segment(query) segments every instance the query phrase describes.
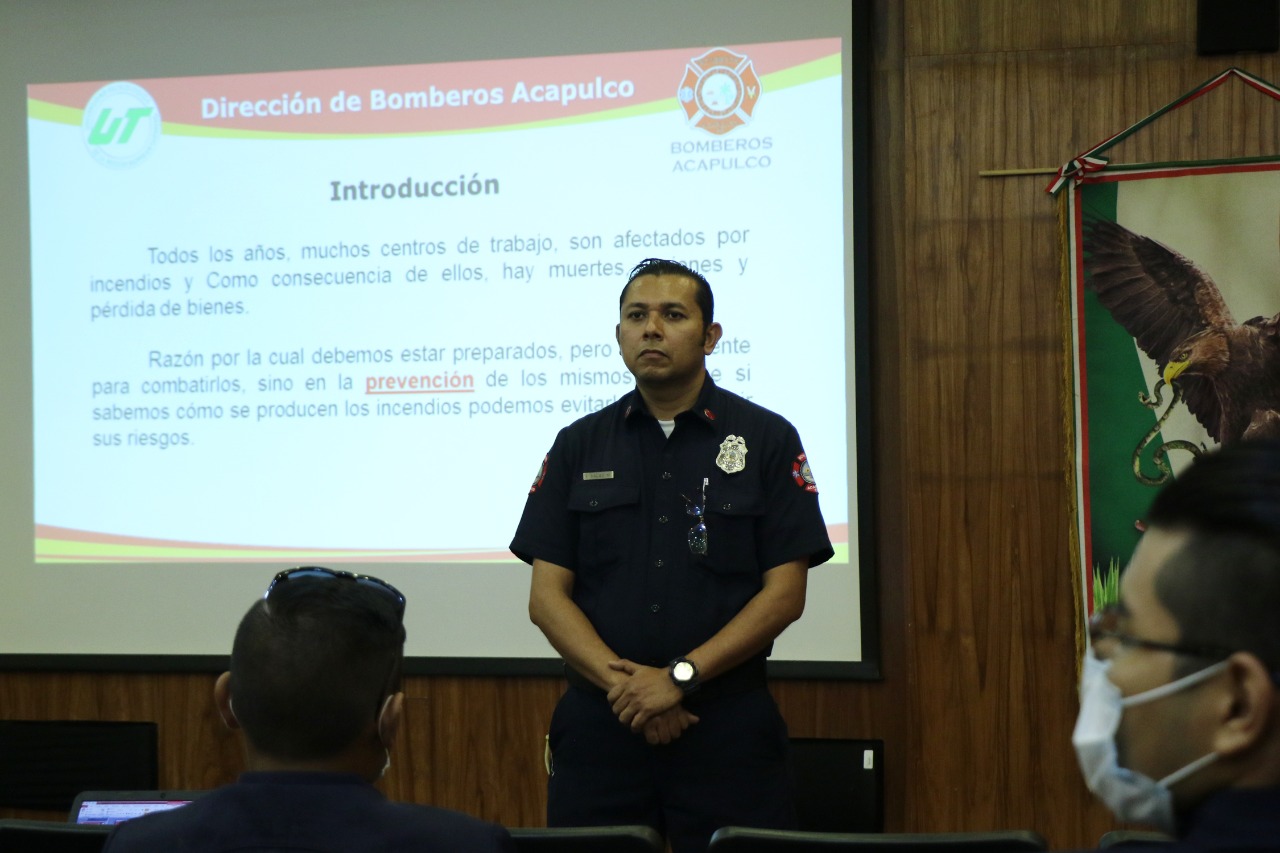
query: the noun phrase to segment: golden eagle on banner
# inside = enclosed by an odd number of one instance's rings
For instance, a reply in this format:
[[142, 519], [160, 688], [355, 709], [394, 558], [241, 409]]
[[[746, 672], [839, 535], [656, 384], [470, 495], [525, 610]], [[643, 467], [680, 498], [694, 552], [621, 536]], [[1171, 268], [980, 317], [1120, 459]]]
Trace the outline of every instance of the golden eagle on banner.
[[[1083, 223], [1086, 285], [1098, 295], [1099, 302], [1159, 367], [1165, 386], [1179, 385], [1183, 402], [1215, 442], [1226, 443], [1243, 438], [1280, 437], [1280, 312], [1270, 317], [1259, 315], [1238, 324], [1213, 279], [1175, 249], [1105, 219], [1092, 219]], [[1275, 269], [1280, 274], [1280, 256]]]

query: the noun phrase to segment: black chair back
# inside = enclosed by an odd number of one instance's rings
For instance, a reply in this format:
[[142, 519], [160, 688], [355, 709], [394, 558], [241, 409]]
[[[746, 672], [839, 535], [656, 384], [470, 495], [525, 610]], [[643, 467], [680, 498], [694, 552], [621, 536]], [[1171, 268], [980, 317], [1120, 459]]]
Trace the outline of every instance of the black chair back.
[[665, 853], [665, 844], [661, 836], [650, 826], [621, 826], [522, 828], [509, 828], [517, 853]]
[[100, 853], [111, 830], [110, 826], [92, 826], [33, 820], [3, 819], [0, 823], [0, 849], [6, 853]]
[[1114, 830], [1103, 834], [1099, 841], [1098, 848], [1125, 847], [1172, 843], [1176, 840], [1167, 834], [1151, 831], [1129, 830]]
[[1035, 832], [1020, 830], [1011, 831], [902, 834], [829, 833], [724, 827], [713, 834], [707, 853], [1037, 853], [1048, 849], [1045, 840]]

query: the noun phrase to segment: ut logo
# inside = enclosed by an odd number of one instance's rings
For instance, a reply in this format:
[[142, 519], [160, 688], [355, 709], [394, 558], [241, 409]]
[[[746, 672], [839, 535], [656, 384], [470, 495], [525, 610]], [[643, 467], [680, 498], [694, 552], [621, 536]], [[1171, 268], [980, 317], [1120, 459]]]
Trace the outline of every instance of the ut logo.
[[[103, 145], [115, 141], [121, 144], [127, 144], [132, 136], [140, 120], [151, 115], [154, 110], [150, 107], [134, 107], [125, 111], [124, 118], [111, 118], [112, 111], [109, 107], [102, 110], [97, 121], [88, 137], [88, 145]], [[123, 132], [119, 131], [123, 122]]]
[[128, 168], [140, 164], [151, 154], [161, 138], [163, 123], [160, 110], [156, 102], [144, 88], [129, 82], [115, 82], [102, 87], [90, 99], [84, 109], [81, 124], [82, 139], [90, 156], [100, 164], [114, 168]]

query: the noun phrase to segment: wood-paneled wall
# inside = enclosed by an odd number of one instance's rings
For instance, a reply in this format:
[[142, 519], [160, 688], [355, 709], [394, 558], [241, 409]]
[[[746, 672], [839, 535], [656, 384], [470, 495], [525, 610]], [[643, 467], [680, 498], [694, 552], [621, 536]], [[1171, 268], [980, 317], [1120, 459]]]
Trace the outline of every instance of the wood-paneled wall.
[[[905, 753], [901, 774], [902, 828], [920, 830], [1026, 827], [1038, 830], [1056, 847], [1092, 845], [1112, 821], [1083, 788], [1069, 741], [1075, 715], [1075, 621], [1069, 556], [1070, 502], [1063, 395], [1064, 357], [1057, 208], [1044, 191], [1048, 176], [982, 178], [982, 170], [1055, 167], [1149, 114], [1235, 63], [1270, 81], [1280, 75], [1276, 56], [1196, 57], [1194, 3], [1162, 0], [913, 0], [876, 3], [874, 259], [878, 325], [876, 405], [897, 397], [897, 409], [877, 437], [879, 455], [896, 483], [881, 477], [881, 576], [889, 586], [901, 571], [903, 610], [886, 605], [887, 622], [902, 621], [887, 639], [904, 643], [906, 668], [888, 675], [904, 681]], [[1280, 152], [1276, 102], [1235, 82], [1111, 149], [1116, 163]], [[887, 530], [888, 513], [901, 514], [898, 530]]]
[[[1042, 190], [1048, 177], [980, 178], [979, 170], [1055, 166], [1235, 63], [1269, 80], [1280, 79], [1277, 57], [1196, 58], [1194, 4], [1188, 0], [874, 0], [872, 263], [877, 564], [880, 576], [884, 681], [877, 683], [782, 682], [775, 690], [794, 735], [885, 739], [888, 830], [905, 831], [1035, 828], [1056, 847], [1091, 846], [1112, 823], [1080, 783], [1068, 737], [1075, 717], [1075, 620], [1068, 544], [1070, 507], [1062, 385], [1064, 368], [1055, 203]], [[511, 825], [540, 825], [545, 800], [541, 742], [561, 684], [556, 678], [409, 678], [407, 726], [385, 789], [394, 797], [456, 808]], [[0, 718], [150, 719], [160, 722], [162, 786], [209, 787], [232, 779], [239, 765], [238, 745], [210, 707], [210, 674], [0, 673]], [[1278, 110], [1264, 97], [1235, 84], [1114, 149], [1117, 161], [1275, 153]]]

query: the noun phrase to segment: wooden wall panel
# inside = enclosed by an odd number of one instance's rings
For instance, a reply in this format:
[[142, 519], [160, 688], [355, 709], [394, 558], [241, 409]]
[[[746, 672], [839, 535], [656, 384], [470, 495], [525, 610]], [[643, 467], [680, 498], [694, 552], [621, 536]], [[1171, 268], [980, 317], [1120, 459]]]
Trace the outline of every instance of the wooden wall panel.
[[[1280, 80], [1276, 56], [1201, 59], [1194, 56], [1194, 3], [1159, 0], [874, 0], [872, 235], [873, 399], [876, 536], [884, 681], [876, 683], [780, 682], [774, 689], [794, 735], [883, 738], [886, 743], [887, 829], [905, 832], [1032, 827], [1060, 848], [1091, 846], [1112, 821], [1083, 788], [1068, 739], [1075, 714], [1075, 617], [1068, 551], [1070, 497], [1061, 384], [1064, 370], [1056, 208], [1043, 189], [1049, 177], [980, 178], [984, 169], [1053, 167], [1177, 97], [1234, 62], [1269, 80]], [[393, 797], [456, 808], [512, 825], [539, 825], [546, 802], [541, 742], [562, 682], [553, 678], [437, 678], [409, 677], [405, 730], [384, 789]], [[208, 788], [232, 779], [240, 766], [238, 743], [213, 714], [208, 674], [0, 673], [0, 718], [153, 719], [160, 723], [162, 785]], [[1117, 161], [1263, 154], [1280, 150], [1277, 106], [1237, 82], [1115, 148]]]
[[1109, 45], [1141, 45], [1184, 42], [1189, 31], [1194, 45], [1195, 4], [1189, 0], [1039, 0], [1036, 4], [1006, 0], [914, 0], [903, 4], [906, 23], [906, 54], [911, 57], [1029, 51], [1041, 51]]
[[406, 680], [406, 717], [402, 743], [397, 745], [386, 787], [391, 796], [460, 810], [514, 826], [537, 826], [545, 824], [545, 773], [542, 749], [552, 710], [564, 686], [560, 679], [432, 678], [415, 677]]
[[[918, 0], [903, 4], [902, 97], [875, 105], [875, 118], [903, 125], [903, 192], [872, 205], [878, 216], [891, 204], [907, 238], [894, 275], [876, 278], [877, 288], [892, 288], [901, 311], [889, 334], [898, 336], [897, 367], [902, 388], [903, 564], [907, 573], [907, 706], [916, 712], [906, 735], [909, 759], [904, 825], [913, 829], [1035, 828], [1057, 846], [1090, 845], [1112, 822], [1081, 785], [1068, 739], [1075, 715], [1074, 610], [1068, 551], [1070, 497], [1062, 400], [1063, 355], [1056, 208], [1043, 191], [1048, 176], [983, 179], [979, 170], [1054, 166], [1152, 112], [1235, 61], [1264, 77], [1275, 79], [1275, 57], [1197, 58], [1194, 54], [1194, 7], [1192, 3], [1044, 2]], [[1274, 103], [1234, 83], [1115, 148], [1116, 161], [1235, 156], [1277, 152]]]

